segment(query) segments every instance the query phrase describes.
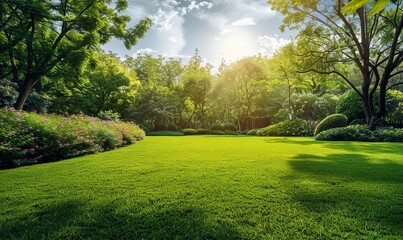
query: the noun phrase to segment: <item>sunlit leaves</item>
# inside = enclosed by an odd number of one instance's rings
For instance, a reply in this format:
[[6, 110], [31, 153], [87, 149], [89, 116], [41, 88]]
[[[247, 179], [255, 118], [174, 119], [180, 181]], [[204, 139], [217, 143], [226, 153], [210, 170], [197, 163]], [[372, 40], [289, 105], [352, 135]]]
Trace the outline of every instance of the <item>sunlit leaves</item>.
[[371, 1], [369, 0], [352, 0], [343, 7], [342, 12], [345, 13], [352, 12], [364, 6]]

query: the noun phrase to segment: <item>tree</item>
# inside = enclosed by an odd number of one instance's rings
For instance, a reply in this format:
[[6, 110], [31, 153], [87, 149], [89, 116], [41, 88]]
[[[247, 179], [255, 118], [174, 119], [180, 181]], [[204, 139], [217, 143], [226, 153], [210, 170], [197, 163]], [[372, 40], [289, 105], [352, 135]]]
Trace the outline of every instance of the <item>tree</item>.
[[12, 76], [13, 81], [19, 85], [19, 95], [15, 105], [16, 110], [21, 110], [33, 87], [56, 66], [62, 64], [70, 65], [75, 68], [82, 68], [94, 47], [107, 42], [113, 37], [123, 40], [126, 47], [129, 48], [137, 43], [138, 38], [143, 37], [145, 33], [151, 26], [151, 20], [146, 18], [132, 28], [128, 28], [126, 24], [130, 22], [130, 17], [120, 14], [127, 8], [128, 4], [126, 0], [118, 0], [114, 1], [106, 0], [88, 0], [74, 1], [62, 0], [58, 1], [20, 0], [5, 0], [0, 2], [0, 53], [9, 56], [6, 65], [8, 69], [5, 76]]
[[[317, 60], [303, 72], [314, 72], [322, 74], [335, 74], [348, 83], [361, 97], [367, 124], [373, 127], [386, 116], [386, 91], [394, 85], [403, 84], [403, 82], [398, 82], [394, 84], [389, 84], [391, 80], [402, 72], [401, 64], [403, 60], [402, 36], [403, 22], [402, 0], [394, 1], [386, 8], [376, 13], [368, 5], [359, 6], [353, 14], [345, 14], [341, 11], [348, 1], [344, 0], [331, 1], [321, 0], [316, 1], [268, 0], [274, 10], [280, 11], [284, 16], [282, 31], [287, 27], [293, 29], [302, 29], [298, 38], [306, 38], [309, 43], [320, 45], [320, 51], [307, 51], [303, 53], [307, 56], [314, 56]], [[341, 69], [346, 64], [353, 64], [361, 76], [361, 92], [351, 81], [349, 73]], [[380, 88], [379, 103], [379, 110], [376, 112], [372, 101], [375, 91]]]
[[206, 126], [206, 115], [208, 96], [211, 89], [213, 76], [211, 75], [210, 71], [212, 67], [209, 63], [203, 66], [203, 60], [200, 56], [197, 48], [194, 55], [190, 60], [181, 78], [183, 81], [185, 94], [191, 99], [195, 107], [195, 111], [199, 111], [199, 115], [200, 127], [205, 128]]

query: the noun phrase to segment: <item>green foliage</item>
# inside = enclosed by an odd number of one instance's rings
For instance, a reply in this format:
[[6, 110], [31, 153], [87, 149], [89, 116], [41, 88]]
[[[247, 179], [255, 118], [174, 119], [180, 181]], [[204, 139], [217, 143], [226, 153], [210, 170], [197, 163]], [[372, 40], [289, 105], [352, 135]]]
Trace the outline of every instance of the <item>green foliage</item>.
[[238, 135], [238, 133], [236, 131], [226, 130], [224, 131], [225, 135]]
[[174, 131], [153, 131], [151, 132], [147, 132], [146, 135], [149, 136], [183, 136], [184, 134], [184, 132]]
[[365, 125], [366, 123], [365, 119], [355, 119], [348, 124], [350, 125]]
[[166, 130], [171, 131], [178, 131], [178, 126], [174, 123], [170, 122], [172, 123], [168, 123], [166, 127]]
[[209, 132], [209, 130], [208, 129], [204, 129], [201, 128], [197, 129], [197, 134], [201, 135], [206, 134], [210, 133]]
[[[345, 115], [350, 121], [356, 119], [365, 119], [361, 97], [352, 88], [350, 90], [344, 93], [340, 98], [337, 103], [336, 108], [336, 112]], [[386, 95], [386, 107], [389, 114], [393, 114], [397, 107], [399, 103], [399, 98], [402, 99], [403, 97], [398, 97], [402, 95], [400, 91], [388, 91]], [[374, 95], [374, 100], [373, 102], [376, 112], [379, 108], [379, 91], [376, 91]]]
[[237, 127], [235, 124], [231, 123], [226, 123], [222, 124], [222, 127], [224, 131], [229, 131], [236, 132], [238, 128]]
[[216, 131], [214, 130], [223, 131], [225, 130], [222, 124], [218, 123], [213, 123], [210, 128], [210, 131]]
[[101, 45], [106, 43], [113, 37], [122, 40], [127, 48], [133, 47], [152, 25], [151, 20], [147, 18], [139, 21], [133, 28], [127, 27], [132, 18], [121, 14], [128, 5], [126, 0], [120, 0], [116, 2], [106, 1], [62, 1], [57, 4], [53, 1], [38, 1], [18, 0], [1, 4], [1, 12], [0, 19], [2, 23], [2, 30], [0, 34], [0, 54], [6, 54], [10, 56], [5, 65], [13, 81], [24, 88], [20, 88], [20, 97], [17, 104], [18, 108], [22, 107], [25, 100], [23, 96], [27, 96], [35, 84], [41, 81], [57, 67], [66, 68], [68, 73], [77, 72], [81, 73], [92, 51]]
[[344, 127], [348, 125], [347, 122], [348, 120], [346, 116], [342, 114], [333, 114], [323, 119], [317, 126], [314, 132], [314, 134], [315, 136], [321, 132], [329, 129], [341, 127]]
[[[0, 79], [0, 107], [12, 107], [16, 100], [18, 95], [17, 86], [17, 84], [10, 81], [6, 79]], [[0, 74], [1, 76], [1, 72], [0, 70]]]
[[316, 140], [337, 141], [355, 141], [378, 142], [403, 142], [403, 129], [387, 128], [379, 128], [375, 130], [371, 131], [368, 126], [364, 125], [351, 125], [347, 127], [335, 128], [324, 131], [318, 134], [315, 138]]
[[220, 130], [210, 130], [209, 133], [211, 135], [225, 135], [225, 132]]
[[308, 122], [304, 120], [300, 119], [294, 119], [292, 120], [286, 120], [282, 122], [263, 128], [259, 129], [256, 133], [257, 136], [309, 136], [313, 134], [310, 130]]
[[105, 151], [136, 142], [144, 138], [144, 133], [138, 126], [124, 122], [102, 121], [99, 119], [80, 115], [62, 116], [51, 114], [44, 114], [40, 115], [35, 113], [19, 112], [11, 110], [0, 110], [0, 162], [1, 168], [6, 168], [36, 163], [49, 162], [102, 151]]
[[182, 130], [183, 134], [186, 135], [196, 135], [197, 133], [198, 132], [194, 129], [190, 128], [186, 128]]
[[252, 136], [256, 135], [256, 134], [259, 129], [251, 129], [253, 130], [249, 130], [246, 134], [247, 135], [254, 135]]
[[120, 120], [120, 114], [112, 111], [110, 110], [106, 111], [100, 111], [99, 115], [98, 113], [98, 118], [102, 119], [100, 120], [118, 121]]
[[306, 94], [292, 94], [291, 99], [292, 107], [294, 115], [298, 118], [306, 120], [321, 120], [327, 116], [331, 115], [331, 114], [335, 113], [336, 104], [338, 99], [335, 95], [329, 94], [325, 94], [321, 96], [315, 95], [317, 94], [308, 93]]

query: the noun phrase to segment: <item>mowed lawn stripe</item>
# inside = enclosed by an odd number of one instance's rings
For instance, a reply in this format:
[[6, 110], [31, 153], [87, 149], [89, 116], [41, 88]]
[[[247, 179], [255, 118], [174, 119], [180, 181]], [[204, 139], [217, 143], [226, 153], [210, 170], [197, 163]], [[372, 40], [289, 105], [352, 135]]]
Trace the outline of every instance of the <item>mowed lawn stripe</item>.
[[341, 239], [380, 238], [403, 239], [403, 145], [398, 143], [322, 142], [306, 138], [227, 136], [186, 136], [182, 137], [149, 137], [131, 146], [108, 152], [51, 163], [0, 171], [0, 239]]

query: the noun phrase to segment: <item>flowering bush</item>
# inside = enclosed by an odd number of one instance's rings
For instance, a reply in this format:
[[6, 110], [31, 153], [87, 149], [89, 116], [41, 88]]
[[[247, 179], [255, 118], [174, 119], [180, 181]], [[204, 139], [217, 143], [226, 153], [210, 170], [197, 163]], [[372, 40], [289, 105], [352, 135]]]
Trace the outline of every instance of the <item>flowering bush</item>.
[[144, 138], [144, 131], [136, 125], [130, 123], [109, 121], [103, 121], [99, 119], [82, 115], [73, 115], [69, 116], [66, 112], [63, 116], [51, 114], [42, 114], [14, 111], [15, 110], [0, 109], [0, 168], [6, 168], [37, 163], [49, 162], [97, 152], [105, 151], [133, 143]]

